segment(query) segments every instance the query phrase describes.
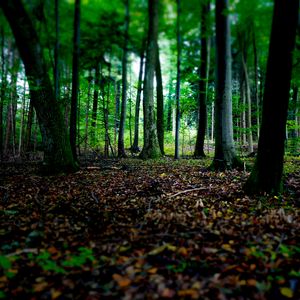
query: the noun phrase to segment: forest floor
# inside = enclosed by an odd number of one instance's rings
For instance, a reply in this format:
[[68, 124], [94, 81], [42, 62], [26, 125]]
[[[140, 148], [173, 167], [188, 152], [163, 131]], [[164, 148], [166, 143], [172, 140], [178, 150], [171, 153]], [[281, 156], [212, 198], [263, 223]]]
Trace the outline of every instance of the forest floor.
[[155, 161], [142, 161], [137, 159], [105, 160], [86, 164], [75, 174], [44, 177], [37, 174], [37, 164], [2, 164], [0, 174], [0, 298], [7, 299], [169, 299], [300, 299], [300, 159], [294, 158], [287, 161], [286, 166], [288, 174], [285, 178], [287, 192], [280, 196], [247, 197], [241, 189], [249, 173], [245, 171], [231, 171], [216, 173], [208, 170], [209, 160], [184, 159], [177, 161], [166, 159]]

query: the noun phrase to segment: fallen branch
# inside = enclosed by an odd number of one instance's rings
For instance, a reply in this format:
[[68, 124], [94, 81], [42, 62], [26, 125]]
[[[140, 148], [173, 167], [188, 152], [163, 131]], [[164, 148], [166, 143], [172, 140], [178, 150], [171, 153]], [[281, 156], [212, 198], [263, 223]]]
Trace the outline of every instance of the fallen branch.
[[26, 249], [18, 250], [18, 251], [11, 253], [7, 254], [6, 257], [10, 257], [18, 255], [25, 253], [29, 253], [38, 254], [38, 249], [36, 248], [28, 248]]
[[176, 196], [187, 193], [195, 191], [204, 190], [208, 189], [205, 187], [202, 187], [198, 188], [190, 189], [178, 192], [177, 193], [170, 196], [168, 197], [171, 198], [176, 197]]

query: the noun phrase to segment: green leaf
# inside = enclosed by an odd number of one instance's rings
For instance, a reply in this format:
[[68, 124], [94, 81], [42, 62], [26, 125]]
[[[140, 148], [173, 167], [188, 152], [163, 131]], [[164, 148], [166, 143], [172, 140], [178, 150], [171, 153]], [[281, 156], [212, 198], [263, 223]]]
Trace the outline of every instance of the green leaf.
[[11, 267], [11, 263], [9, 259], [5, 256], [1, 255], [0, 258], [0, 266], [4, 269], [10, 269]]
[[280, 287], [280, 291], [282, 295], [288, 298], [293, 298], [293, 292], [290, 288], [286, 287], [282, 287], [281, 289]]

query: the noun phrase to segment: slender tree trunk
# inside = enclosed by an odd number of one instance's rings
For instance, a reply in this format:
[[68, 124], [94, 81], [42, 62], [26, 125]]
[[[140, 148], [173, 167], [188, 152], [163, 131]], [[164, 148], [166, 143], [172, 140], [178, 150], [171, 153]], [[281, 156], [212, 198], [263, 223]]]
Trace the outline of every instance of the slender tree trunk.
[[55, 0], [55, 34], [56, 34], [55, 38], [55, 42], [54, 61], [54, 78], [55, 96], [57, 101], [59, 100], [60, 96], [60, 79], [59, 66], [60, 68], [59, 55], [60, 44], [59, 35], [59, 0]]
[[92, 118], [91, 125], [92, 129], [91, 134], [93, 145], [94, 146], [96, 142], [96, 134], [97, 120], [98, 102], [99, 96], [100, 78], [100, 65], [101, 64], [97, 63], [95, 69], [95, 73], [94, 90], [93, 99]]
[[144, 142], [143, 149], [140, 155], [140, 157], [145, 159], [150, 158], [156, 158], [161, 156], [161, 154], [157, 138], [154, 113], [154, 109], [153, 84], [156, 59], [157, 52], [156, 48], [158, 35], [158, 0], [148, 0], [149, 21], [148, 32], [147, 52], [146, 57], [146, 63], [144, 85], [143, 109], [144, 113]]
[[257, 139], [259, 139], [260, 121], [260, 106], [259, 87], [259, 69], [258, 58], [256, 42], [256, 37], [255, 30], [256, 29], [252, 28], [253, 38], [252, 36], [253, 43], [254, 63], [254, 72], [255, 90], [256, 110], [256, 114], [257, 134]]
[[175, 153], [174, 157], [175, 159], [179, 159], [179, 141], [180, 121], [180, 82], [181, 72], [180, 68], [181, 60], [181, 34], [180, 29], [181, 5], [180, 0], [177, 0], [177, 32], [176, 30], [177, 38], [177, 70], [176, 91], [176, 113], [175, 134]]
[[247, 127], [248, 147], [248, 152], [251, 153], [253, 152], [253, 144], [252, 125], [252, 115], [251, 100], [251, 96], [250, 83], [249, 78], [247, 65], [246, 60], [244, 53], [242, 55], [242, 62], [244, 74], [246, 95], [247, 109]]
[[246, 96], [245, 87], [244, 76], [242, 76], [241, 83], [240, 82], [241, 96], [241, 102], [242, 106], [241, 119], [241, 123], [242, 133], [241, 138], [242, 136], [241, 142], [242, 140], [242, 145], [245, 146], [247, 142], [246, 131]]
[[270, 43], [263, 104], [262, 121], [259, 140], [257, 157], [253, 168], [244, 188], [247, 193], [252, 194], [261, 192], [272, 193], [277, 193], [282, 191], [283, 187], [282, 177], [285, 139], [286, 135], [286, 125], [292, 69], [292, 54], [295, 44], [299, 5], [299, 0], [275, 0]]
[[205, 136], [207, 124], [207, 88], [209, 69], [209, 40], [207, 27], [210, 10], [210, 4], [208, 0], [206, 4], [204, 1], [202, 5], [202, 9], [201, 32], [201, 62], [199, 76], [198, 105], [198, 125], [196, 142], [194, 154], [195, 157], [205, 157], [204, 148]]
[[121, 87], [121, 83], [122, 82], [118, 81], [116, 83], [116, 87], [115, 104], [115, 147], [117, 143], [117, 138], [119, 130], [120, 122], [120, 103]]
[[92, 80], [92, 76], [91, 71], [89, 71], [89, 75], [87, 79], [88, 81], [88, 89], [87, 102], [86, 106], [85, 123], [85, 142], [84, 153], [87, 154], [88, 140], [89, 142], [88, 136], [89, 138], [88, 130], [89, 124], [89, 120], [90, 102], [91, 98]]
[[163, 88], [163, 84], [162, 80], [161, 67], [159, 53], [159, 47], [157, 44], [157, 50], [156, 71], [156, 78], [157, 98], [157, 135], [160, 148], [162, 155], [164, 155], [164, 107]]
[[18, 151], [18, 155], [21, 157], [23, 149], [24, 139], [24, 122], [25, 116], [26, 98], [26, 80], [24, 79], [23, 91], [23, 95], [21, 111], [21, 118], [20, 123], [19, 136]]
[[73, 158], [66, 129], [64, 126], [62, 114], [58, 104], [55, 100], [54, 92], [47, 71], [47, 67], [43, 55], [40, 43], [31, 21], [20, 0], [12, 0], [10, 1], [1, 1], [0, 4], [13, 32], [20, 55], [23, 61], [30, 88], [31, 100], [37, 112], [44, 149], [44, 171], [52, 172], [65, 171], [72, 171], [77, 170], [77, 166]]
[[172, 131], [172, 73], [170, 73], [169, 84], [168, 96], [167, 111], [167, 131], [170, 132]]
[[0, 100], [0, 159], [2, 162], [4, 149], [3, 147], [4, 145], [3, 141], [4, 135], [3, 127], [4, 128], [3, 116], [4, 104], [5, 95], [7, 83], [7, 73], [5, 69], [5, 41], [4, 30], [2, 26], [1, 31], [1, 79]]
[[72, 89], [71, 102], [70, 125], [70, 140], [73, 157], [77, 160], [76, 144], [77, 128], [77, 121], [78, 105], [79, 83], [79, 52], [80, 30], [80, 0], [75, 0], [74, 22], [73, 51], [72, 77]]
[[139, 122], [140, 110], [140, 106], [142, 91], [143, 77], [144, 61], [145, 55], [146, 39], [144, 39], [140, 56], [140, 60], [139, 73], [138, 80], [137, 93], [135, 109], [135, 117], [134, 136], [134, 140], [132, 148], [132, 151], [135, 153], [140, 151], [138, 144], [139, 144]]
[[216, 0], [216, 65], [217, 69], [216, 76], [216, 89], [215, 112], [216, 116], [215, 123], [215, 154], [212, 166], [213, 169], [220, 170], [229, 169], [240, 165], [241, 164], [236, 155], [235, 147], [233, 137], [232, 108], [232, 94], [231, 90], [232, 86], [231, 69], [231, 57], [230, 34], [230, 23], [228, 13], [228, 6], [229, 8], [228, 0]]
[[121, 109], [120, 124], [118, 140], [118, 157], [126, 157], [124, 142], [125, 120], [126, 122], [126, 112], [127, 90], [127, 69], [128, 43], [129, 23], [130, 19], [129, 10], [129, 0], [125, 0], [125, 23], [124, 44], [123, 48], [122, 69], [122, 96]]

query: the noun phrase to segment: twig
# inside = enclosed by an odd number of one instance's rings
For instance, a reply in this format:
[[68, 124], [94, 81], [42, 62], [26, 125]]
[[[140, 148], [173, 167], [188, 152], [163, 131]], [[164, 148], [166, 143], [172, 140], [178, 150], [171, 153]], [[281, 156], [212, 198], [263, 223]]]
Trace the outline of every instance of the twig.
[[6, 257], [10, 257], [18, 255], [25, 253], [31, 253], [38, 254], [38, 249], [36, 248], [29, 248], [27, 249], [19, 250], [15, 252], [7, 254]]
[[168, 197], [171, 198], [172, 198], [185, 193], [193, 192], [194, 191], [205, 190], [208, 188], [204, 187], [202, 187], [198, 188], [190, 189], [178, 192], [177, 193], [170, 196]]

